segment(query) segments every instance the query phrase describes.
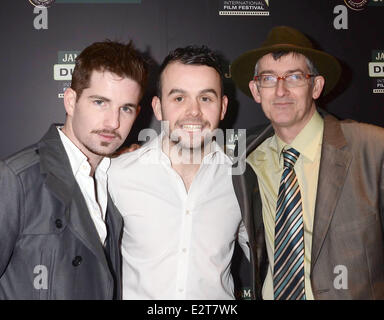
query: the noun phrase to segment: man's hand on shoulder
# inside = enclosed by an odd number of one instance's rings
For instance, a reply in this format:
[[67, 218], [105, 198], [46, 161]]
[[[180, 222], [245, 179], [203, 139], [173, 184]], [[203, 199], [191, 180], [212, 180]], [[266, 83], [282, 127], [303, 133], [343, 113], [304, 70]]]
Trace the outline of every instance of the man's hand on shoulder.
[[112, 155], [111, 158], [115, 158], [125, 153], [134, 151], [140, 148], [141, 146], [138, 144], [132, 144], [128, 147], [123, 147], [121, 148]]

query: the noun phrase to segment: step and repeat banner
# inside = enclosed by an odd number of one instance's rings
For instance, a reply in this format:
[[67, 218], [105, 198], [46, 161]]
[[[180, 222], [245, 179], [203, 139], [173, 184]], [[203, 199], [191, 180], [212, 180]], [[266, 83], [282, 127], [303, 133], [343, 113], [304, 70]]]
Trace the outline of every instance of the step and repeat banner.
[[[171, 49], [192, 44], [205, 45], [221, 53], [224, 59], [225, 89], [230, 101], [226, 118], [222, 125], [223, 129], [249, 129], [267, 122], [259, 105], [236, 89], [231, 79], [230, 63], [244, 52], [258, 47], [264, 40], [269, 30], [276, 25], [287, 25], [301, 30], [320, 48], [337, 57], [343, 65], [343, 75], [338, 87], [330, 96], [320, 101], [320, 106], [341, 119], [348, 118], [384, 127], [384, 0], [176, 0], [3, 0], [0, 12], [1, 38], [2, 47], [0, 51], [1, 75], [0, 159], [40, 139], [51, 123], [62, 123], [66, 119], [62, 99], [64, 90], [69, 86], [76, 56], [85, 47], [94, 42], [108, 39], [126, 42], [133, 40], [134, 44], [151, 62], [151, 72], [149, 89], [143, 99], [142, 110], [126, 145], [136, 142], [139, 130], [149, 127], [159, 130], [160, 126], [153, 116], [150, 102], [155, 90], [158, 66]], [[235, 261], [235, 276], [239, 295], [246, 299], [249, 295], [247, 264], [240, 256]]]
[[0, 159], [38, 140], [44, 134], [50, 123], [64, 122], [65, 114], [62, 100], [63, 92], [69, 85], [76, 55], [85, 47], [94, 42], [107, 39], [125, 41], [133, 40], [137, 48], [152, 61], [150, 87], [142, 103], [142, 111], [126, 144], [134, 143], [141, 128], [151, 127], [157, 130], [161, 127], [153, 118], [150, 103], [155, 87], [158, 66], [171, 49], [191, 44], [206, 45], [221, 53], [225, 61], [226, 93], [229, 97], [229, 109], [222, 128], [248, 129], [267, 122], [259, 105], [234, 87], [229, 70], [230, 63], [242, 53], [260, 45], [272, 27], [278, 25], [292, 26], [304, 32], [320, 48], [336, 56], [343, 64], [343, 76], [338, 88], [326, 101], [320, 101], [320, 106], [340, 118], [347, 118], [384, 126], [384, 35], [383, 30], [384, 0], [130, 0], [3, 0], [0, 12], [2, 49], [0, 51], [2, 78], [1, 92], [2, 100], [0, 124]]

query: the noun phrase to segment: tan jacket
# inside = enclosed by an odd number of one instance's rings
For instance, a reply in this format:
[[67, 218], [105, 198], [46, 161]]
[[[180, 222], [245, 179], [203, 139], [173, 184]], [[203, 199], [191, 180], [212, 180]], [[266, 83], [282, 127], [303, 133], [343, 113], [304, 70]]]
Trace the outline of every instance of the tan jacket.
[[[384, 129], [376, 126], [349, 121], [340, 121], [328, 114], [324, 119], [324, 131], [314, 223], [311, 264], [311, 283], [315, 299], [384, 299], [384, 250], [383, 235], [384, 199]], [[253, 265], [254, 287], [256, 298], [261, 298], [261, 287], [265, 277], [268, 262], [265, 245], [261, 203], [256, 176], [251, 168], [247, 167], [246, 172], [242, 175], [233, 177], [234, 186], [242, 212], [244, 222], [249, 234]], [[270, 125], [262, 132], [249, 138], [247, 145], [247, 155], [251, 153], [258, 145], [274, 132]]]

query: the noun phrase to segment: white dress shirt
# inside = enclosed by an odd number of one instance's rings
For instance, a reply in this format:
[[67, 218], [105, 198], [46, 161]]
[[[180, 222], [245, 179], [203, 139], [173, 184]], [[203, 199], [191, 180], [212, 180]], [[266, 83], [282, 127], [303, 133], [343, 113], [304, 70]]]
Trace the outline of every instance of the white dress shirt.
[[113, 160], [109, 172], [109, 188], [113, 199], [124, 219], [124, 229], [122, 243], [123, 269], [123, 299], [234, 299], [234, 287], [230, 270], [235, 241], [239, 236], [239, 242], [249, 259], [249, 253], [247, 245], [248, 237], [241, 221], [241, 214], [232, 183], [231, 168], [232, 162], [215, 142], [212, 152], [205, 156], [188, 192], [182, 179], [172, 167], [169, 159], [161, 149], [161, 135], [134, 152], [127, 153]]
[[[62, 142], [69, 159], [73, 174], [79, 186], [87, 205], [91, 217], [99, 234], [101, 242], [104, 245], [107, 233], [105, 221], [105, 217], [107, 204], [107, 171], [110, 165], [110, 159], [106, 157], [101, 161], [95, 171], [95, 180], [94, 178], [90, 176], [91, 168], [87, 158], [63, 132], [58, 126], [58, 130]], [[95, 181], [96, 179], [96, 189], [95, 186]]]

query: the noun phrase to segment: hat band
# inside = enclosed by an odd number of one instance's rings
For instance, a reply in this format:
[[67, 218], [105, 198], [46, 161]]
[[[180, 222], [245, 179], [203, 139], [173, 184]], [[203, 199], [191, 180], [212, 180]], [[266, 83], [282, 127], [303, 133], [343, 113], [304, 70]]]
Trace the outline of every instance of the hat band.
[[306, 49], [315, 50], [311, 47], [302, 47], [297, 45], [289, 44], [272, 44], [274, 45], [269, 45], [262, 48], [266, 48], [264, 49], [268, 48], [275, 47], [289, 47], [299, 49]]

